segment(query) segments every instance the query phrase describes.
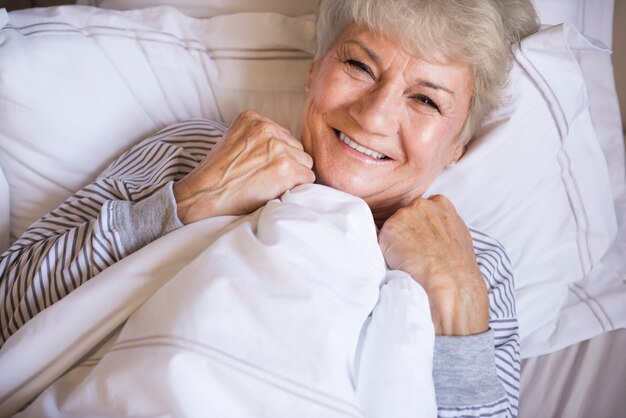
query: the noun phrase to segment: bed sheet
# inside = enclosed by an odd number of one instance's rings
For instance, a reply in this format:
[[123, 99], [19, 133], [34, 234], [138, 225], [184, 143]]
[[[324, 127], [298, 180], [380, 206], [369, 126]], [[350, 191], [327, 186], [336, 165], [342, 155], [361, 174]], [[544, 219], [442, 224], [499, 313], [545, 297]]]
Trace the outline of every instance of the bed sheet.
[[[112, 266], [21, 328], [0, 350], [0, 366], [5, 379], [0, 378], [0, 416], [13, 412], [78, 361], [82, 356], [126, 319], [123, 315], [133, 312], [105, 356], [92, 356], [54, 383], [19, 416], [201, 416], [205, 410], [215, 411], [218, 416], [257, 417], [291, 416], [294, 410], [302, 417], [428, 417], [437, 415], [431, 367], [435, 336], [425, 291], [406, 273], [386, 270], [369, 207], [360, 199], [321, 185], [304, 185], [284, 194], [248, 216], [212, 218], [177, 230]], [[77, 318], [67, 318], [77, 311], [84, 313]]]
[[522, 363], [519, 418], [554, 417], [579, 418], [595, 417], [608, 418], [623, 418], [626, 410], [626, 398], [623, 393], [626, 388], [626, 357], [623, 352], [626, 345], [626, 329], [620, 329], [596, 337], [559, 351], [525, 360]]

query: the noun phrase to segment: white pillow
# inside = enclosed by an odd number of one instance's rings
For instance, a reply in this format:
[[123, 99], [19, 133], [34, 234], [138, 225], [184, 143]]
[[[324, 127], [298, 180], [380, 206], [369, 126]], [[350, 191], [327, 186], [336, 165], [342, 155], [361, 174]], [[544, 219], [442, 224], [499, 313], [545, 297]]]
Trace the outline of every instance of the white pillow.
[[164, 0], [77, 0], [76, 4], [94, 6], [110, 9], [127, 10], [145, 8], [157, 6], [170, 5], [174, 6], [187, 15], [192, 17], [201, 18], [206, 18], [218, 15], [229, 14], [241, 12], [273, 12], [291, 16], [315, 13], [319, 0], [205, 0], [176, 0], [172, 1]]
[[[314, 48], [314, 22], [311, 16], [292, 18], [273, 13], [225, 15], [203, 20], [188, 18], [171, 7], [120, 12], [73, 6], [10, 13], [10, 27], [0, 31], [0, 159], [11, 189], [11, 232], [14, 239], [31, 223], [77, 189], [89, 182], [111, 159], [140, 138], [172, 122], [203, 115], [229, 122], [239, 111], [252, 106], [297, 132], [307, 67]], [[615, 220], [605, 162], [589, 122], [583, 81], [577, 63], [569, 48], [592, 48], [569, 29], [555, 28], [526, 40], [518, 53], [520, 61], [512, 77], [510, 95], [514, 100], [492, 119], [465, 158], [432, 188], [449, 194], [467, 221], [502, 241], [512, 259], [517, 284], [522, 341], [528, 333], [554, 322], [569, 283], [580, 279], [603, 254], [615, 233]]]
[[[601, 145], [610, 164], [613, 190], [616, 195], [621, 193], [624, 188], [624, 180], [623, 169], [624, 164], [623, 145], [623, 128], [621, 122], [618, 99], [615, 87], [612, 62], [609, 54], [591, 50], [587, 50], [577, 54], [589, 95], [589, 105], [592, 119]], [[607, 48], [611, 49], [613, 38], [613, 24], [614, 0], [534, 0], [542, 24], [551, 25], [567, 22], [575, 25], [582, 34], [598, 41]], [[618, 168], [614, 174], [612, 167]]]
[[600, 41], [605, 45], [610, 48], [612, 43], [612, 26], [613, 20], [614, 0], [533, 0], [536, 9], [542, 24], [550, 26], [562, 23], [569, 23], [578, 28], [578, 30], [588, 36]]

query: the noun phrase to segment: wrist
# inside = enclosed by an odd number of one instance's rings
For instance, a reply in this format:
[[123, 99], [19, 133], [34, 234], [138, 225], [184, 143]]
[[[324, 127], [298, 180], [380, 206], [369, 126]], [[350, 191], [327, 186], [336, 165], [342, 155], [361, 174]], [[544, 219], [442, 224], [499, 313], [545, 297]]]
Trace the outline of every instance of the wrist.
[[216, 209], [217, 205], [216, 200], [211, 194], [205, 190], [198, 192], [194, 192], [193, 189], [185, 178], [175, 182], [172, 189], [176, 206], [176, 211], [178, 218], [182, 224], [186, 225], [190, 223], [216, 215]]
[[456, 280], [436, 281], [424, 287], [429, 298], [432, 319], [436, 335], [443, 336], [461, 336], [474, 335], [486, 332], [489, 328], [488, 295], [486, 286], [481, 275], [480, 280], [473, 280], [469, 283], [465, 280], [457, 278]]
[[172, 189], [176, 206], [176, 212], [179, 219], [184, 225], [188, 225], [187, 216], [190, 208], [189, 199], [189, 194], [185, 192], [184, 179], [181, 179], [173, 184], [173, 188]]

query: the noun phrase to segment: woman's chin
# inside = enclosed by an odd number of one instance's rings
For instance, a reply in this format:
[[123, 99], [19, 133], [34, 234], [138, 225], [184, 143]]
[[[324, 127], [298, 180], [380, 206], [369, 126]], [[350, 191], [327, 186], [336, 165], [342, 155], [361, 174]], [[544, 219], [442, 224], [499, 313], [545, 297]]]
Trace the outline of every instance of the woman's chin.
[[318, 170], [314, 169], [316, 177], [316, 183], [331, 187], [359, 197], [364, 198], [368, 195], [368, 190], [366, 190], [362, 183], [364, 180], [354, 176], [349, 176], [342, 173], [320, 173]]

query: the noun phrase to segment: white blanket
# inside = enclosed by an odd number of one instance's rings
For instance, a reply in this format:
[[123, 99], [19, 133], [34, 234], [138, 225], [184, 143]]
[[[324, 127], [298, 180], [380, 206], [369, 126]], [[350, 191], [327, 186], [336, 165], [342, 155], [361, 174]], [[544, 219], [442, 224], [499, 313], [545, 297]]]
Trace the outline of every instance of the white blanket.
[[[33, 320], [10, 339], [0, 352], [0, 398], [2, 415], [13, 412], [56, 379], [20, 416], [192, 416], [247, 417], [415, 417], [436, 415], [432, 370], [434, 335], [427, 298], [422, 288], [404, 273], [386, 270], [371, 214], [364, 201], [322, 186], [310, 185], [297, 188], [248, 216], [217, 218], [188, 226], [160, 239], [108, 269]], [[132, 313], [120, 330], [114, 331]]]

